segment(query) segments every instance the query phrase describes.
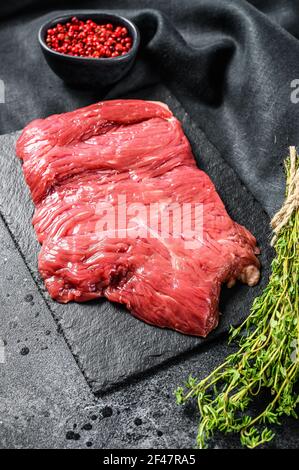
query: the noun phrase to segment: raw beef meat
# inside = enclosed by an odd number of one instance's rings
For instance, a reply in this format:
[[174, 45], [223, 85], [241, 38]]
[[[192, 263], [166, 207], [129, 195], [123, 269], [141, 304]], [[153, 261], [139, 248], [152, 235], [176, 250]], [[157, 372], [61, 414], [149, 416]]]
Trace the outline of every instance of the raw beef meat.
[[[39, 270], [52, 297], [60, 302], [76, 301], [81, 302], [104, 296], [110, 300], [125, 304], [132, 314], [148, 323], [193, 335], [206, 336], [218, 323], [218, 306], [221, 283], [227, 282], [230, 287], [238, 279], [252, 286], [259, 280], [259, 263], [255, 255], [258, 251], [255, 238], [243, 227], [231, 220], [209, 177], [197, 167], [188, 141], [178, 121], [165, 104], [139, 100], [116, 100], [99, 103], [71, 112], [33, 121], [24, 130], [17, 144], [17, 154], [23, 161], [23, 171], [35, 205], [33, 224], [42, 247], [39, 256]], [[174, 202], [179, 208], [186, 207], [193, 224], [201, 213], [202, 235], [181, 229], [183, 224], [175, 231], [174, 223], [182, 222], [182, 210], [179, 219], [169, 209]], [[122, 215], [124, 226], [118, 219], [114, 228], [105, 218], [112, 209], [118, 214], [123, 214], [130, 203], [130, 214]], [[149, 224], [148, 211], [149, 207], [155, 207], [153, 218], [154, 224]], [[202, 211], [194, 215], [192, 209], [196, 204]], [[161, 230], [166, 219], [171, 222]]]

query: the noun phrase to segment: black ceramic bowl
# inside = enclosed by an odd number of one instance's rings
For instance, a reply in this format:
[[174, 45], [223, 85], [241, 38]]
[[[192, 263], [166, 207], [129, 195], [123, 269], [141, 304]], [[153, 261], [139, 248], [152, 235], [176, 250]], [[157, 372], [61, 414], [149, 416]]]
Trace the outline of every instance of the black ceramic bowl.
[[112, 23], [114, 25], [120, 25], [126, 27], [133, 40], [131, 49], [126, 55], [110, 58], [96, 58], [76, 57], [56, 52], [47, 46], [46, 41], [47, 30], [54, 27], [59, 23], [64, 24], [71, 20], [74, 14], [56, 17], [43, 24], [39, 30], [38, 37], [41, 48], [48, 64], [55, 73], [68, 84], [87, 87], [105, 87], [119, 81], [131, 68], [135, 60], [140, 41], [138, 29], [132, 22], [125, 18], [116, 14], [96, 13], [87, 13], [75, 13], [76, 18], [84, 21], [91, 19], [100, 24]]

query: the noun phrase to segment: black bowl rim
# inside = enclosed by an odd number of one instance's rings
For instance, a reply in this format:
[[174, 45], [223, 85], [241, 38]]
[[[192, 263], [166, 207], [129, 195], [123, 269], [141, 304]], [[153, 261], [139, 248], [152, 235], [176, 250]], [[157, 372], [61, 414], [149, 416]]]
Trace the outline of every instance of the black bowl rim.
[[[127, 60], [136, 54], [140, 43], [140, 34], [137, 26], [130, 20], [118, 14], [106, 12], [88, 11], [82, 11], [78, 12], [71, 14], [60, 15], [52, 18], [43, 23], [39, 29], [38, 35], [38, 39], [41, 46], [45, 51], [61, 58], [72, 61], [76, 60], [86, 62], [94, 61], [93, 62], [105, 63], [118, 62]], [[42, 37], [44, 30], [50, 27], [50, 24], [54, 23], [67, 22], [67, 20], [75, 16], [79, 19], [88, 15], [90, 15], [90, 20], [94, 17], [109, 17], [113, 22], [113, 19], [122, 21], [129, 26], [133, 41], [132, 48], [124, 55], [116, 57], [101, 58], [91, 57], [73, 56], [55, 51], [49, 47], [47, 45]]]

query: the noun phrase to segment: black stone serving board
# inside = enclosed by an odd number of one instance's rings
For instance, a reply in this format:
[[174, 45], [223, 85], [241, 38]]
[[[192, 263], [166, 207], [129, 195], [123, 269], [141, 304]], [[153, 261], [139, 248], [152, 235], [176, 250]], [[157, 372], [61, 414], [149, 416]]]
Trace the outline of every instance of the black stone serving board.
[[192, 146], [198, 165], [210, 175], [230, 214], [235, 220], [244, 225], [254, 233], [262, 250], [261, 261], [263, 266], [261, 283], [257, 287], [249, 288], [240, 284], [230, 290], [223, 288], [220, 302], [222, 315], [218, 328], [205, 340], [150, 326], [134, 318], [122, 307], [104, 300], [94, 301], [83, 304], [70, 303], [64, 306], [52, 300], [47, 293], [37, 270], [37, 256], [40, 249], [31, 222], [33, 207], [28, 189], [23, 178], [21, 163], [15, 156], [15, 144], [20, 132], [0, 136], [0, 212], [36, 283], [36, 287], [43, 295], [47, 305], [63, 334], [86, 379], [95, 393], [102, 393], [132, 378], [196, 348], [209, 341], [211, 354], [213, 354], [213, 340], [227, 331], [230, 325], [236, 325], [246, 317], [254, 297], [258, 295], [267, 281], [272, 251], [269, 246], [270, 231], [268, 217], [258, 203], [202, 132], [191, 120], [177, 101], [166, 88], [159, 85], [136, 92], [127, 97], [162, 101], [166, 103], [181, 122]]

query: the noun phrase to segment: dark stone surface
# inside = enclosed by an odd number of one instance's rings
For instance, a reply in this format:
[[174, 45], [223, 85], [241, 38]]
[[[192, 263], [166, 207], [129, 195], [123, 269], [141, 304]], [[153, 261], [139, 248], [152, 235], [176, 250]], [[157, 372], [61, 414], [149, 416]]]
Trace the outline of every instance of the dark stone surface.
[[[173, 331], [159, 329], [145, 324], [135, 319], [122, 307], [104, 300], [78, 304], [74, 303], [63, 305], [51, 300], [45, 290], [37, 270], [37, 255], [40, 249], [31, 224], [33, 208], [28, 189], [24, 181], [20, 162], [15, 156], [15, 143], [19, 133], [0, 136], [0, 169], [2, 185], [0, 192], [0, 210], [15, 242], [36, 283], [35, 290], [42, 295], [48, 308], [58, 323], [71, 350], [93, 391], [100, 394], [121, 383], [127, 382], [133, 377], [166, 362], [171, 362], [172, 358], [201, 347], [226, 332], [230, 324], [237, 324], [246, 316], [253, 299], [261, 290], [267, 279], [271, 251], [268, 242], [269, 238], [268, 219], [258, 203], [253, 198], [251, 194], [241, 183], [233, 171], [223, 160], [216, 149], [206, 138], [199, 128], [195, 126], [179, 104], [169, 93], [166, 88], [160, 86], [135, 93], [132, 97], [161, 100], [167, 103], [183, 124], [186, 133], [189, 138], [199, 165], [210, 175], [216, 186], [232, 217], [245, 225], [255, 234], [262, 249], [263, 278], [261, 284], [253, 289], [240, 285], [230, 290], [223, 289], [220, 307], [223, 315], [219, 326], [206, 340], [182, 335]], [[27, 302], [31, 301], [27, 293]]]
[[[13, 149], [17, 134], [0, 137], [0, 165], [1, 171], [0, 212], [0, 338], [5, 346], [5, 361], [0, 367], [0, 448], [155, 448], [159, 449], [192, 448], [195, 442], [198, 414], [195, 406], [177, 407], [173, 395], [174, 388], [183, 383], [190, 373], [202, 378], [222, 361], [231, 348], [227, 344], [226, 336], [221, 337], [230, 322], [237, 323], [248, 311], [250, 303], [266, 282], [271, 253], [267, 243], [269, 237], [267, 217], [228, 167], [223, 163], [218, 153], [165, 89], [141, 91], [139, 97], [159, 98], [169, 103], [174, 112], [182, 121], [199, 163], [212, 177], [232, 216], [254, 232], [262, 248], [263, 278], [261, 285], [253, 289], [240, 286], [232, 290], [223, 290], [221, 301], [223, 316], [220, 328], [206, 341], [186, 337], [173, 332], [155, 329], [133, 318], [122, 309], [105, 301], [63, 306], [49, 299], [37, 271], [37, 254], [39, 250], [31, 224], [32, 206], [23, 178], [20, 163], [16, 160]], [[277, 430], [277, 437], [270, 447], [298, 448], [299, 422], [288, 418]], [[238, 438], [217, 436], [210, 445], [215, 448], [235, 448], [240, 446]], [[92, 393], [106, 391], [105, 397]]]
[[[5, 340], [5, 362], [0, 364], [0, 448], [15, 447], [55, 447], [60, 442], [64, 442], [66, 425], [69, 419], [76, 415], [79, 404], [82, 409], [93, 400], [93, 396], [61, 334], [57, 333], [57, 327], [25, 264], [1, 218], [0, 219], [0, 339]], [[52, 332], [49, 336], [46, 331]]]
[[[123, 448], [132, 449], [136, 448], [157, 449], [192, 448], [195, 440], [198, 418], [197, 410], [191, 406], [186, 408], [176, 406], [173, 394], [174, 389], [183, 383], [190, 373], [202, 378], [222, 361], [231, 348], [227, 346], [225, 338], [204, 346], [197, 352], [186, 355], [169, 366], [161, 366], [155, 374], [147, 374], [142, 378], [101, 398], [95, 398], [84, 378], [53, 318], [9, 232], [0, 217], [0, 337], [5, 345], [5, 362], [0, 364], [0, 448]], [[271, 445], [280, 448], [297, 448], [299, 444], [299, 422], [289, 418], [277, 431], [277, 437]], [[239, 440], [231, 436], [218, 436], [210, 445], [215, 448], [225, 448], [240, 447]], [[27, 356], [21, 356], [19, 352], [24, 346], [30, 350]], [[26, 295], [33, 295], [33, 306], [25, 300]], [[143, 421], [138, 427], [135, 423], [136, 419]]]

